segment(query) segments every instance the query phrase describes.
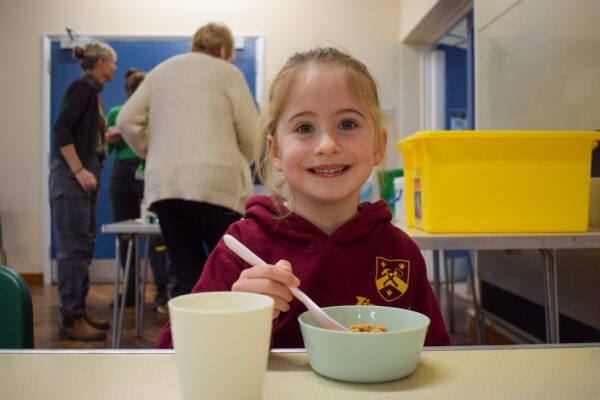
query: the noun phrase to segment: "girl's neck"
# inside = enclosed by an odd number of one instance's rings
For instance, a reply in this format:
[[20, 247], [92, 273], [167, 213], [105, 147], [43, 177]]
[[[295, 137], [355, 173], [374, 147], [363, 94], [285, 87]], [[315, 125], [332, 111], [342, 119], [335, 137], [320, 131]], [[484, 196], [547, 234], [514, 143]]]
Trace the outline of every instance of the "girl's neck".
[[295, 197], [291, 202], [290, 209], [295, 213], [301, 216], [316, 226], [328, 235], [331, 235], [335, 230], [355, 216], [358, 212], [358, 198], [354, 201], [347, 201], [343, 203], [316, 203], [313, 201], [306, 201], [306, 199]]

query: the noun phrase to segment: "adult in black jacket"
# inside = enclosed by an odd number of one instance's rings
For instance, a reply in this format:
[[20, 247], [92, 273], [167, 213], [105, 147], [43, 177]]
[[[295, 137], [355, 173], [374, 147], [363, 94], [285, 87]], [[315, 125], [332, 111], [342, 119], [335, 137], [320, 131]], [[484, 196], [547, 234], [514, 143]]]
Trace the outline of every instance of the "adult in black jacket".
[[100, 95], [104, 82], [112, 80], [115, 70], [116, 53], [109, 45], [96, 42], [74, 49], [73, 56], [79, 60], [85, 75], [70, 85], [62, 101], [62, 105], [54, 129], [54, 153], [49, 180], [50, 201], [57, 253], [59, 304], [63, 319], [59, 332], [61, 338], [82, 341], [105, 340], [110, 321], [94, 318], [86, 312], [85, 300], [89, 286], [88, 269], [92, 259], [95, 241], [96, 209], [98, 194], [98, 183], [104, 155], [103, 147], [105, 124]]

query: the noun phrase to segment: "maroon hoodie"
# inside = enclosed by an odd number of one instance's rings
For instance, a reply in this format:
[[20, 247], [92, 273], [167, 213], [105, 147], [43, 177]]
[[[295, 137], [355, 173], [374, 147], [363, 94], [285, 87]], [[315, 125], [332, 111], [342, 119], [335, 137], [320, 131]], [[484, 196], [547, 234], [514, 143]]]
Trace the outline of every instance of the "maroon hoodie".
[[[410, 309], [427, 315], [431, 321], [425, 341], [425, 346], [450, 345], [450, 339], [426, 273], [425, 263], [418, 247], [405, 233], [391, 224], [391, 214], [385, 202], [364, 203], [359, 206], [359, 213], [328, 236], [317, 227], [300, 216], [293, 213], [284, 219], [278, 218], [275, 209], [276, 205], [269, 197], [256, 195], [247, 200], [245, 218], [233, 224], [227, 232], [238, 239], [265, 261], [272, 264], [282, 259], [290, 261], [294, 273], [300, 280], [300, 289], [322, 307], [328, 306], [366, 304], [388, 306]], [[208, 258], [202, 274], [192, 292], [229, 291], [243, 269], [252, 267], [227, 248], [222, 239]], [[272, 334], [272, 347], [277, 348], [304, 348], [297, 317], [307, 309], [296, 299], [292, 299], [289, 311], [282, 313], [274, 323]], [[172, 348], [170, 324], [166, 324], [158, 343], [158, 348]]]

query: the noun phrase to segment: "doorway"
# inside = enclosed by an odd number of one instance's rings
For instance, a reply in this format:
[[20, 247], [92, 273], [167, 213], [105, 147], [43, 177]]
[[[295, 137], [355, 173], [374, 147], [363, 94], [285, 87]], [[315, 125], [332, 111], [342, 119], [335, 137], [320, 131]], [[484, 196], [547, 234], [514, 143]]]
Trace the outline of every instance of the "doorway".
[[475, 109], [474, 104], [474, 66], [473, 27], [473, 13], [471, 11], [431, 46], [429, 61], [430, 69], [427, 74], [429, 82], [429, 93], [428, 108], [430, 112], [428, 129], [451, 130], [470, 130], [475, 129], [474, 122]]
[[[94, 39], [101, 40], [112, 46], [117, 54], [117, 71], [112, 82], [107, 83], [102, 93], [104, 110], [106, 113], [114, 106], [122, 104], [126, 101], [126, 94], [124, 89], [125, 71], [132, 66], [143, 71], [149, 71], [163, 61], [175, 55], [189, 52], [191, 36], [169, 37], [156, 37], [94, 36]], [[44, 63], [48, 67], [44, 74], [44, 159], [42, 175], [43, 195], [47, 204], [48, 194], [47, 181], [49, 173], [49, 165], [53, 155], [53, 127], [61, 105], [62, 98], [69, 84], [83, 74], [77, 62], [72, 56], [72, 48], [66, 35], [57, 35], [44, 37]], [[115, 255], [114, 236], [100, 233], [101, 225], [112, 222], [108, 189], [114, 154], [106, 161], [101, 174], [97, 220], [96, 244], [92, 264], [90, 268], [90, 279], [94, 282], [112, 281]], [[263, 37], [259, 35], [235, 35], [236, 56], [234, 63], [243, 73], [256, 103], [260, 104], [262, 96], [263, 68]], [[44, 263], [44, 283], [49, 284], [55, 280], [55, 251], [49, 207], [43, 211], [44, 231], [44, 248], [48, 249], [47, 258]]]

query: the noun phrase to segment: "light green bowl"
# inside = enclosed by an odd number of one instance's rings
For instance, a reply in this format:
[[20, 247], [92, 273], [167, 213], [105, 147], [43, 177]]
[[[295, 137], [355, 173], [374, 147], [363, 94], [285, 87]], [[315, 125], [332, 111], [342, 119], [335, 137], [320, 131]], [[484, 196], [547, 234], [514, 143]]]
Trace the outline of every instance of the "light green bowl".
[[329, 378], [352, 382], [381, 382], [395, 380], [411, 374], [417, 367], [430, 321], [428, 317], [417, 312], [397, 308], [377, 306], [339, 306], [322, 308], [326, 313], [345, 326], [368, 323], [375, 325], [385, 325], [390, 331], [385, 333], [358, 333], [337, 331], [321, 328], [312, 316], [307, 311], [299, 316], [299, 321], [310, 364], [314, 371]]

